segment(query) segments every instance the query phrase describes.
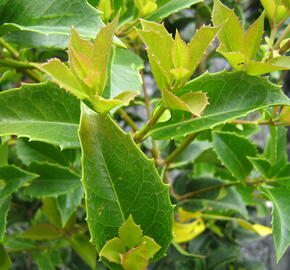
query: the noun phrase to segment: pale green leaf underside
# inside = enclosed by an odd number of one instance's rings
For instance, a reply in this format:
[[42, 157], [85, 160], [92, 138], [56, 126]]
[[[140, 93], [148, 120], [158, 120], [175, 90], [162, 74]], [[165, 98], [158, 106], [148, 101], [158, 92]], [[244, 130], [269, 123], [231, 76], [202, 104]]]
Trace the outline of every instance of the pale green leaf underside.
[[201, 117], [192, 119], [188, 116], [184, 115], [183, 121], [175, 120], [174, 113], [171, 120], [163, 123], [159, 123], [151, 130], [150, 134], [156, 139], [166, 139], [185, 135], [191, 133], [200, 131], [211, 128], [226, 121], [246, 115], [250, 112], [266, 107], [274, 105], [289, 105], [290, 101], [282, 92], [279, 87], [271, 83], [265, 78], [250, 76], [241, 71], [233, 72], [229, 72], [223, 71], [223, 72], [212, 74], [207, 73], [188, 83], [179, 93], [180, 96], [190, 91], [201, 91], [207, 93], [209, 104], [206, 108]]
[[62, 148], [74, 148], [79, 146], [77, 132], [80, 114], [79, 101], [75, 98], [54, 84], [50, 83], [43, 83], [41, 84], [24, 84], [19, 88], [6, 91], [0, 93], [0, 135], [17, 135], [23, 137], [27, 137], [32, 140], [36, 140], [58, 145]]
[[118, 230], [128, 216], [132, 214], [136, 224], [140, 224], [144, 234], [153, 238], [162, 247], [155, 258], [161, 257], [166, 250], [172, 238], [173, 208], [169, 200], [168, 187], [163, 184], [152, 162], [148, 160], [131, 139], [129, 135], [127, 135], [113, 122], [109, 116], [96, 114], [83, 104], [80, 128], [80, 138], [83, 156], [82, 155], [83, 173], [82, 180], [84, 185], [86, 197], [87, 219], [93, 243], [95, 243], [99, 251], [107, 241], [118, 235]]

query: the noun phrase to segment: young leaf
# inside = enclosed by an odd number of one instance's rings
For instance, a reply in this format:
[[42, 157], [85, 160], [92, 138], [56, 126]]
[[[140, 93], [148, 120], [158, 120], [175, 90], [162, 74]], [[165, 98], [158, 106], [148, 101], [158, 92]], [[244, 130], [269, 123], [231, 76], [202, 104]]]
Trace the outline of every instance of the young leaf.
[[232, 133], [218, 132], [212, 132], [213, 143], [214, 149], [222, 163], [232, 174], [234, 176], [240, 181], [244, 181], [251, 171], [252, 169], [252, 165], [247, 158], [249, 156], [253, 157], [257, 155], [257, 150], [253, 144], [246, 138], [237, 135]]
[[73, 73], [67, 66], [58, 59], [54, 58], [43, 64], [34, 64], [35, 67], [48, 74], [52, 77], [54, 82], [55, 82], [61, 87], [62, 87], [78, 98], [83, 99], [87, 96], [86, 89], [82, 86]]
[[100, 256], [105, 258], [112, 262], [119, 264], [121, 264], [121, 254], [125, 253], [126, 251], [125, 245], [124, 244], [121, 240], [120, 238], [116, 238], [116, 237], [112, 239], [108, 241], [107, 241], [101, 250], [99, 254]]
[[82, 147], [82, 154], [83, 174], [82, 179], [86, 195], [87, 220], [93, 243], [95, 243], [99, 252], [106, 242], [117, 235], [118, 229], [124, 222], [127, 217], [131, 214], [137, 224], [139, 224], [145, 234], [153, 238], [162, 248], [155, 257], [157, 258], [161, 257], [171, 241], [172, 215], [173, 208], [170, 202], [168, 194], [168, 188], [162, 182], [152, 162], [147, 159], [128, 135], [127, 135], [113, 122], [109, 116], [96, 114], [83, 104], [82, 109], [81, 124], [79, 133]]
[[5, 184], [0, 191], [0, 198], [3, 198], [10, 195], [14, 192], [18, 190], [22, 185], [38, 177], [38, 175], [23, 170], [17, 167], [11, 165], [7, 166], [0, 167], [0, 180], [3, 180]]
[[137, 246], [140, 243], [142, 235], [142, 230], [139, 225], [136, 225], [131, 215], [128, 218], [122, 225], [119, 229], [119, 232], [118, 232], [120, 239], [125, 246], [130, 249]]
[[266, 186], [261, 189], [266, 196], [270, 199], [273, 204], [272, 220], [273, 230], [273, 235], [275, 246], [277, 261], [278, 262], [281, 258], [290, 244], [290, 223], [288, 214], [290, 210], [290, 190], [286, 188], [282, 188]]
[[259, 48], [262, 39], [264, 27], [265, 13], [263, 12], [259, 17], [249, 28], [244, 34], [244, 49], [245, 55], [247, 59], [254, 59], [255, 56]]
[[24, 193], [29, 196], [38, 198], [45, 197], [62, 195], [74, 190], [80, 186], [80, 176], [75, 173], [67, 168], [62, 166], [45, 163], [39, 163], [33, 162], [29, 167], [30, 171], [39, 175], [39, 178], [35, 179], [29, 186], [25, 188]]
[[168, 122], [159, 123], [153, 127], [149, 133], [156, 139], [166, 139], [181, 136], [211, 128], [226, 121], [236, 118], [244, 116], [253, 111], [266, 107], [276, 105], [290, 105], [289, 99], [280, 91], [280, 87], [270, 83], [266, 78], [260, 78], [246, 75], [244, 72], [219, 72], [221, 73], [211, 74], [206, 73], [188, 83], [178, 94], [179, 96], [192, 91], [192, 89], [197, 89], [205, 93], [208, 97], [209, 104], [203, 112], [202, 117], [191, 119], [189, 116], [183, 115], [183, 121], [175, 120], [175, 116], [172, 112], [172, 117]]
[[80, 147], [77, 135], [77, 130], [79, 121], [80, 113], [79, 101], [71, 95], [64, 91], [60, 91], [56, 85], [51, 83], [43, 83], [41, 84], [23, 84], [20, 88], [1, 92], [0, 95], [0, 135], [17, 135], [23, 137], [28, 137], [32, 140], [42, 141], [60, 146], [62, 148]]
[[243, 45], [243, 30], [240, 22], [234, 11], [229, 9], [218, 0], [214, 0], [214, 6], [212, 15], [212, 19], [213, 23], [217, 26], [222, 24], [226, 21], [218, 35], [221, 42], [220, 49], [225, 52], [235, 52], [242, 51]]

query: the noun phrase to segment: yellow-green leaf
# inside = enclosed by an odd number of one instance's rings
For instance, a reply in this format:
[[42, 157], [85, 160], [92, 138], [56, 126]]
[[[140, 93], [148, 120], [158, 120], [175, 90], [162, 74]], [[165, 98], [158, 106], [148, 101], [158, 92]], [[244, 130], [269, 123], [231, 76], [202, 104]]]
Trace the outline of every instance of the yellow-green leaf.
[[189, 55], [190, 59], [189, 66], [188, 66], [191, 72], [194, 72], [204, 55], [214, 39], [216, 35], [219, 31], [221, 27], [219, 25], [218, 27], [202, 26], [195, 34], [192, 39], [188, 45]]
[[[249, 75], [254, 75], [256, 76], [272, 72], [272, 71], [285, 70], [289, 69], [289, 67], [280, 66], [276, 64], [274, 64], [275, 60], [272, 62], [259, 62], [251, 60], [252, 61], [248, 61], [247, 64], [246, 70]], [[273, 59], [275, 59], [274, 57]]]
[[96, 38], [94, 42], [94, 56], [93, 60], [94, 64], [94, 71], [98, 74], [99, 80], [99, 84], [97, 87], [95, 94], [101, 95], [102, 94], [106, 84], [107, 78], [107, 67], [109, 62], [110, 54], [112, 46], [113, 36], [118, 24], [119, 17], [117, 16], [112, 22], [101, 29]]
[[255, 22], [249, 27], [248, 31], [244, 33], [244, 51], [246, 55], [246, 58], [250, 60], [254, 58], [257, 52], [262, 39], [263, 32], [264, 28], [264, 23], [265, 15], [264, 11]]
[[241, 219], [240, 218], [237, 222], [240, 226], [247, 230], [253, 231], [261, 236], [266, 236], [272, 233], [272, 229], [266, 226], [259, 224], [251, 224], [251, 223]]
[[96, 112], [102, 113], [106, 113], [110, 111], [112, 109], [118, 106], [123, 105], [127, 105], [131, 102], [130, 101], [134, 99], [138, 93], [134, 91], [125, 91], [123, 92], [112, 99], [106, 99], [98, 95], [90, 98], [90, 100]]
[[189, 92], [180, 97], [175, 96], [173, 93], [167, 90], [163, 90], [163, 98], [166, 105], [169, 109], [174, 110], [180, 110], [187, 111], [193, 114], [193, 115], [200, 116], [201, 112], [204, 110], [208, 103], [207, 97], [205, 93], [201, 92]]
[[102, 257], [103, 257], [107, 259], [111, 262], [112, 262], [120, 264], [121, 262], [121, 254], [125, 253], [126, 251], [125, 246], [123, 243], [120, 239], [115, 237], [115, 238], [112, 239], [106, 242], [106, 243], [102, 249], [99, 254], [101, 258]]
[[240, 22], [234, 11], [230, 9], [224, 5], [218, 0], [214, 0], [214, 4], [212, 16], [212, 20], [215, 26], [220, 26], [218, 25], [224, 24], [221, 30], [218, 34], [224, 52], [230, 52], [241, 51], [243, 47], [243, 30]]
[[134, 222], [132, 215], [130, 215], [127, 220], [123, 223], [119, 229], [119, 236], [124, 245], [130, 249], [137, 246], [140, 243], [142, 235], [142, 231], [141, 227]]
[[51, 76], [56, 83], [61, 87], [65, 89], [77, 97], [81, 99], [83, 99], [88, 96], [87, 95], [84, 88], [82, 86], [74, 75], [67, 66], [58, 59], [54, 58], [55, 59], [51, 59], [49, 62], [42, 64], [34, 64], [34, 66]]
[[153, 257], [158, 251], [160, 249], [160, 245], [157, 244], [153, 238], [149, 237], [146, 235], [144, 235], [141, 239], [141, 243], [144, 243], [144, 250], [143, 252], [145, 257], [149, 259]]
[[240, 52], [225, 52], [220, 49], [217, 50], [217, 51], [224, 56], [233, 67], [237, 70], [242, 70], [246, 68], [246, 58], [245, 54], [244, 54]]

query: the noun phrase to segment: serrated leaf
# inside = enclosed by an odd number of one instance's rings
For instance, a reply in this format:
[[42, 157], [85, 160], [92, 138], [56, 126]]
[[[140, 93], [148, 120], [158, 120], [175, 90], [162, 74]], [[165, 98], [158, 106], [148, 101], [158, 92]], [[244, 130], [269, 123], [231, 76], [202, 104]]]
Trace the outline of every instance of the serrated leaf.
[[253, 144], [246, 138], [237, 135], [232, 133], [218, 132], [213, 132], [212, 135], [213, 141], [213, 145], [214, 149], [222, 163], [238, 180], [243, 181], [245, 180], [253, 168], [252, 165], [247, 158], [249, 156], [253, 157], [257, 155], [257, 150]]
[[124, 244], [121, 240], [120, 238], [116, 238], [116, 237], [112, 239], [108, 241], [107, 241], [101, 250], [99, 254], [102, 257], [104, 257], [110, 261], [115, 263], [120, 264], [121, 262], [121, 254], [125, 253], [126, 251], [125, 245]]
[[0, 259], [1, 257], [0, 264], [0, 270], [7, 270], [11, 268], [12, 264], [8, 254], [3, 245], [0, 244]]
[[0, 167], [0, 180], [4, 181], [5, 185], [1, 187], [0, 188], [0, 197], [1, 199], [12, 194], [12, 193], [16, 191], [24, 184], [38, 177], [38, 175], [23, 170], [17, 167], [11, 165], [7, 165], [7, 166]]
[[167, 1], [157, 0], [158, 8], [156, 11], [151, 14], [150, 15], [147, 19], [151, 21], [160, 21], [165, 18], [169, 16], [170, 14], [178, 12], [180, 10], [190, 7], [190, 6], [204, 1], [202, 0], [182, 0], [184, 1], [176, 0], [171, 0]]
[[6, 230], [7, 219], [7, 215], [9, 210], [10, 205], [10, 201], [11, 199], [9, 195], [8, 197], [0, 198], [0, 243], [2, 243], [4, 239], [4, 235]]
[[222, 43], [220, 48], [226, 52], [237, 52], [242, 50], [243, 46], [243, 30], [240, 22], [234, 11], [228, 8], [224, 5], [218, 0], [215, 0], [213, 9], [212, 18], [214, 25], [218, 26], [222, 24], [226, 21], [218, 35], [219, 39]]
[[55, 84], [49, 83], [44, 83], [40, 84], [24, 84], [19, 88], [6, 91], [0, 93], [0, 135], [17, 135], [21, 137], [28, 137], [32, 140], [44, 141], [64, 148], [79, 147], [79, 143], [77, 135], [77, 131], [80, 114], [79, 101], [71, 95], [59, 89]]
[[247, 59], [254, 59], [255, 56], [257, 52], [261, 42], [263, 34], [264, 26], [265, 13], [263, 12], [259, 17], [249, 28], [244, 34], [244, 48], [245, 54]]
[[62, 87], [80, 99], [84, 99], [87, 95], [86, 94], [86, 88], [83, 88], [83, 87], [77, 79], [71, 70], [62, 62], [58, 59], [54, 58], [43, 64], [34, 64], [35, 67], [48, 74], [52, 77], [54, 82], [55, 82], [61, 87]]
[[[81, 34], [89, 38], [94, 38], [99, 29], [104, 25], [100, 18], [100, 12], [90, 6], [87, 2], [80, 0], [74, 0], [67, 2], [64, 0], [52, 0], [48, 1], [42, 0], [25, 0], [21, 1], [15, 0], [2, 0], [0, 6], [0, 25], [0, 35], [13, 31], [28, 31], [33, 33], [29, 33], [29, 46], [34, 46], [36, 39], [34, 33], [39, 33], [45, 36], [55, 34], [61, 35], [60, 39], [63, 35], [68, 36], [72, 25], [76, 27]], [[64, 39], [61, 47], [65, 47], [66, 41]], [[55, 39], [53, 43], [59, 44], [59, 40]], [[49, 40], [50, 44], [53, 40]]]
[[24, 193], [29, 196], [39, 198], [43, 197], [56, 196], [68, 193], [74, 190], [80, 186], [80, 176], [75, 173], [67, 168], [55, 164], [55, 165], [47, 163], [39, 163], [33, 162], [29, 167], [29, 171], [39, 175], [39, 178], [35, 179], [29, 186], [25, 188]]
[[122, 267], [126, 270], [146, 270], [149, 262], [147, 258], [143, 256], [143, 251], [145, 244], [143, 243], [137, 247], [131, 250], [122, 256], [121, 263], [122, 263]]
[[142, 235], [142, 230], [139, 225], [137, 225], [134, 221], [132, 216], [130, 215], [127, 220], [123, 223], [119, 229], [119, 230], [118, 234], [120, 239], [127, 248], [131, 249], [135, 247], [140, 243]]
[[[251, 75], [256, 76], [268, 73], [275, 71], [284, 70], [288, 70], [289, 68], [289, 64], [284, 66], [283, 65], [275, 64], [274, 60], [272, 63], [271, 61], [267, 62], [258, 62], [253, 60], [246, 62], [246, 69], [248, 74]], [[277, 63], [279, 63], [278, 60]], [[274, 57], [273, 59], [275, 59]]]
[[74, 234], [69, 240], [72, 246], [72, 247], [76, 252], [83, 260], [83, 261], [89, 265], [92, 270], [96, 269], [97, 253], [97, 252], [94, 246], [89, 242], [89, 238], [84, 234]]
[[144, 244], [144, 247], [142, 252], [145, 257], [150, 259], [151, 258], [157, 253], [160, 248], [160, 247], [154, 240], [154, 239], [145, 235], [141, 237], [141, 243]]
[[216, 35], [220, 30], [220, 27], [201, 26], [195, 33], [192, 39], [188, 45], [188, 48], [190, 56], [189, 69], [193, 71], [195, 70], [200, 62], [204, 56], [207, 50], [210, 46]]
[[47, 240], [56, 239], [62, 237], [62, 231], [50, 224], [38, 224], [31, 227], [27, 230], [22, 233], [17, 235], [18, 238], [36, 240]]
[[[135, 144], [130, 137], [123, 132], [108, 116], [96, 114], [83, 104], [80, 131], [80, 138], [82, 147], [83, 173], [82, 179], [86, 194], [87, 219], [93, 243], [95, 243], [99, 251], [106, 242], [114, 237], [118, 235], [118, 229], [123, 223], [127, 217], [131, 214], [137, 224], [140, 224], [144, 234], [153, 238], [161, 247], [161, 249], [155, 258], [161, 257], [171, 241], [172, 215], [172, 209], [168, 194], [168, 188], [162, 182], [152, 162], [148, 160]], [[139, 212], [141, 206], [143, 210]]]
[[22, 138], [18, 138], [16, 145], [16, 152], [18, 157], [24, 165], [29, 166], [32, 162], [36, 160], [39, 162], [43, 162], [56, 163], [65, 166], [69, 166], [74, 160], [74, 149], [68, 149], [60, 151], [59, 147], [49, 144], [42, 142], [33, 141], [29, 142], [28, 139]]
[[286, 188], [282, 188], [266, 186], [262, 188], [263, 193], [270, 199], [273, 204], [272, 221], [273, 231], [273, 235], [276, 253], [277, 263], [283, 255], [290, 244], [290, 227], [289, 216], [288, 214], [290, 210], [290, 190]]
[[[192, 89], [197, 89], [207, 94], [208, 98], [209, 104], [204, 111], [202, 117], [198, 118], [192, 119], [184, 114], [181, 115], [172, 113], [172, 118], [166, 122], [156, 124], [149, 133], [154, 139], [166, 139], [181, 136], [211, 128], [226, 121], [246, 115], [250, 112], [266, 107], [276, 105], [289, 105], [290, 101], [281, 91], [279, 87], [270, 83], [267, 79], [250, 76], [242, 72], [222, 72], [214, 74], [207, 73], [188, 83], [185, 86], [178, 94], [179, 96], [192, 91]], [[183, 122], [178, 120], [184, 118]]]

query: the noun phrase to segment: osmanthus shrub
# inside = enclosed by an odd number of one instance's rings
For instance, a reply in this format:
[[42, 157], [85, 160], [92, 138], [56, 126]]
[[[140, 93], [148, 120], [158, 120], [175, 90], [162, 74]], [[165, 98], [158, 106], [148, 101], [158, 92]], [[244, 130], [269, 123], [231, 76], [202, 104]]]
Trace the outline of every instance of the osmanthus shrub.
[[[110, 269], [114, 270], [177, 269], [219, 270], [232, 269], [265, 269], [262, 262], [241, 252], [242, 240], [253, 240], [273, 234], [277, 263], [290, 245], [290, 164], [287, 158], [286, 126], [290, 124], [290, 100], [282, 91], [281, 84], [290, 65], [289, 1], [262, 0], [256, 10], [249, 0], [237, 5], [235, 1], [169, 0], [92, 0], [88, 2], [81, 0], [0, 0], [0, 137], [0, 269]], [[229, 62], [229, 71], [210, 72], [217, 61]], [[270, 214], [269, 204], [272, 208], [272, 228], [261, 224], [261, 218]], [[172, 34], [167, 31], [177, 25], [181, 30]], [[179, 21], [190, 24], [183, 28]]]

